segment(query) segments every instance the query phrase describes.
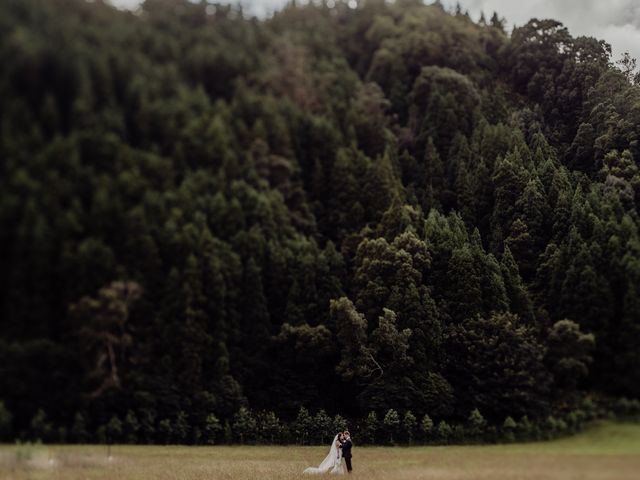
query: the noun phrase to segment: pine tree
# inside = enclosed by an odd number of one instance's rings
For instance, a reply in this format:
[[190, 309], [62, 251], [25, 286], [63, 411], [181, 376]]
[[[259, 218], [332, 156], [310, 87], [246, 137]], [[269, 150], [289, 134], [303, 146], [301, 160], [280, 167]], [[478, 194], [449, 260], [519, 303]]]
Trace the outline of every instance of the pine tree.
[[313, 419], [310, 415], [307, 409], [301, 406], [298, 412], [298, 414], [294, 422], [294, 433], [296, 434], [298, 442], [303, 445], [308, 443], [309, 437], [311, 436], [313, 427]]
[[314, 417], [313, 422], [316, 431], [315, 434], [315, 438], [320, 441], [320, 443], [324, 445], [326, 443], [326, 439], [330, 437], [332, 432], [332, 420], [322, 408], [316, 414]]
[[439, 441], [445, 444], [449, 443], [453, 434], [453, 431], [450, 425], [446, 421], [442, 420], [438, 424], [435, 430]]
[[425, 192], [421, 200], [421, 205], [424, 212], [429, 212], [432, 208], [435, 209], [440, 206], [440, 199], [445, 187], [445, 171], [443, 163], [433, 141], [433, 137], [428, 137], [425, 149], [422, 167], [424, 171], [426, 182], [423, 187]]
[[259, 432], [261, 433], [262, 441], [273, 445], [279, 437], [282, 431], [282, 426], [279, 418], [275, 414], [274, 412], [266, 412], [258, 417], [257, 423]]
[[535, 269], [535, 257], [534, 242], [530, 235], [529, 228], [523, 219], [517, 218], [511, 225], [508, 236], [503, 245], [511, 251], [518, 265], [519, 271], [523, 272], [524, 278], [530, 278]]
[[518, 148], [503, 158], [497, 158], [492, 176], [492, 181], [495, 189], [494, 196], [494, 206], [493, 215], [491, 220], [492, 238], [491, 251], [500, 251], [502, 248], [502, 244], [508, 235], [508, 231], [516, 213], [515, 204], [522, 195], [528, 180], [523, 165], [522, 156]]
[[179, 411], [177, 415], [174, 423], [173, 430], [174, 437], [177, 443], [181, 444], [185, 442], [189, 435], [190, 426], [189, 421], [187, 414], [183, 411]]
[[392, 445], [394, 441], [393, 435], [398, 433], [398, 430], [401, 424], [399, 415], [397, 411], [393, 409], [389, 409], [385, 415], [383, 420], [383, 424], [389, 436], [389, 440]]
[[52, 438], [53, 432], [53, 426], [49, 420], [45, 412], [41, 409], [39, 409], [32, 418], [30, 424], [30, 428], [31, 436], [34, 440], [38, 441], [47, 442]]
[[433, 421], [428, 414], [425, 414], [422, 419], [420, 424], [420, 428], [423, 433], [426, 440], [429, 441], [429, 440], [433, 433], [434, 427], [434, 423]]
[[379, 421], [377, 415], [375, 411], [371, 411], [366, 418], [365, 423], [364, 439], [366, 443], [374, 444], [377, 439], [377, 433], [380, 426]]
[[75, 415], [73, 424], [71, 430], [71, 435], [73, 442], [80, 444], [86, 443], [89, 439], [89, 434], [87, 428], [85, 417], [82, 413], [78, 412]]
[[517, 314], [521, 318], [528, 324], [532, 325], [534, 321], [533, 305], [529, 294], [526, 287], [523, 283], [519, 273], [519, 269], [508, 247], [506, 245], [501, 259], [500, 266], [504, 280], [504, 284], [509, 302], [510, 311]]
[[158, 437], [163, 444], [168, 445], [170, 444], [172, 439], [173, 433], [173, 429], [172, 422], [166, 418], [159, 421], [157, 429]]
[[467, 430], [472, 439], [479, 440], [482, 436], [488, 423], [477, 408], [472, 410], [467, 420]]
[[490, 420], [500, 418], [505, 414], [520, 415], [530, 412], [543, 412], [546, 407], [550, 376], [543, 363], [544, 346], [540, 344], [533, 329], [525, 325], [514, 315], [510, 313], [494, 314], [487, 318], [478, 317], [466, 320], [460, 324], [453, 326], [448, 333], [447, 352], [456, 354], [449, 358], [445, 374], [457, 392], [456, 398], [459, 411], [470, 411], [475, 406], [482, 409]]
[[106, 425], [106, 429], [107, 443], [110, 444], [116, 443], [120, 441], [122, 437], [123, 433], [123, 427], [122, 422], [117, 415], [113, 415], [109, 421]]
[[123, 424], [123, 432], [127, 443], [134, 444], [138, 442], [138, 432], [140, 428], [140, 425], [137, 418], [135, 414], [132, 410], [129, 410], [126, 415]]
[[455, 321], [461, 321], [467, 318], [471, 318], [483, 312], [482, 287], [481, 282], [480, 273], [476, 268], [476, 264], [470, 247], [467, 245], [460, 249], [457, 249], [452, 252], [450, 263], [450, 287], [447, 299], [448, 310], [450, 314]]
[[347, 428], [347, 422], [345, 418], [338, 414], [334, 416], [333, 421], [333, 430], [336, 432], [343, 432], [348, 429]]
[[507, 442], [513, 442], [515, 439], [514, 432], [517, 427], [517, 424], [511, 416], [507, 416], [503, 422], [502, 429], [504, 437]]
[[10, 438], [12, 431], [13, 416], [2, 401], [0, 401], [0, 439], [4, 440]]
[[408, 410], [403, 417], [402, 422], [402, 427], [408, 441], [410, 445], [414, 442], [413, 441], [417, 425], [417, 420], [410, 410]]
[[255, 433], [256, 427], [256, 421], [251, 411], [250, 411], [243, 405], [234, 416], [232, 426], [233, 432], [238, 438], [241, 444], [250, 441]]
[[208, 414], [205, 420], [204, 431], [205, 440], [204, 438], [205, 444], [214, 445], [217, 443], [217, 438], [222, 430], [222, 426], [218, 418], [213, 414]]

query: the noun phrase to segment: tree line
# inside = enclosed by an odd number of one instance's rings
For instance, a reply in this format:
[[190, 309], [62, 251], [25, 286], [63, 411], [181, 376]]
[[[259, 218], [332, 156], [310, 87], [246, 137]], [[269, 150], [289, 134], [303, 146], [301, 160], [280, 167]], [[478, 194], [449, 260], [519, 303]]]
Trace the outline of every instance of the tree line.
[[[268, 19], [251, 18], [240, 7], [182, 0], [146, 0], [136, 12], [120, 11], [99, 0], [8, 0], [0, 3], [0, 234], [0, 395], [3, 438], [139, 442], [281, 441], [292, 436], [317, 440], [320, 434], [295, 429], [300, 412], [326, 413], [334, 430], [336, 414], [366, 433], [367, 420], [380, 427], [370, 441], [509, 438], [521, 428], [569, 432], [582, 422], [567, 419], [589, 397], [599, 404], [640, 397], [640, 236], [638, 232], [640, 89], [633, 59], [612, 60], [610, 45], [590, 37], [573, 37], [559, 21], [534, 19], [508, 33], [499, 14], [474, 20], [464, 11], [413, 0], [290, 4]], [[425, 418], [434, 419], [433, 431], [421, 429]]]
[[[532, 421], [525, 415], [518, 421], [508, 415], [501, 424], [490, 424], [478, 409], [474, 409], [465, 421], [450, 424], [444, 419], [434, 420], [427, 414], [418, 419], [409, 409], [403, 413], [390, 409], [380, 416], [373, 410], [364, 418], [349, 420], [338, 414], [332, 417], [323, 409], [313, 415], [302, 406], [295, 418], [288, 422], [282, 420], [272, 411], [254, 412], [241, 406], [233, 417], [222, 422], [215, 414], [209, 414], [203, 423], [192, 427], [187, 413], [180, 411], [175, 419], [162, 419], [156, 425], [138, 418], [133, 410], [129, 410], [123, 419], [115, 415], [93, 432], [88, 429], [87, 420], [82, 413], [77, 413], [70, 427], [54, 425], [43, 410], [38, 410], [30, 422], [29, 430], [23, 434], [21, 441], [34, 442], [86, 443], [227, 445], [238, 444], [327, 445], [336, 433], [350, 428], [360, 445], [388, 445], [463, 444], [547, 440], [577, 433], [594, 421], [615, 419], [637, 421], [640, 417], [640, 401], [622, 398], [615, 401], [596, 403], [588, 396], [572, 410], [557, 417], [552, 415]], [[11, 423], [10, 413], [0, 403], [0, 433], [6, 434]]]

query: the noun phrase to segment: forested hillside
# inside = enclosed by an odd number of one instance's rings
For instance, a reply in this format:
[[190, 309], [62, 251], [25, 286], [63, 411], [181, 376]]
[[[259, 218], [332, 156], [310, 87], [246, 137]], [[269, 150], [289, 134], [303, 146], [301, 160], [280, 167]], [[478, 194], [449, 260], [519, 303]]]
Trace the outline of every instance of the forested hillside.
[[350, 418], [351, 425], [375, 411], [380, 421], [389, 409], [437, 421], [464, 422], [475, 409], [491, 424], [537, 421], [569, 412], [585, 398], [640, 397], [640, 171], [640, 91], [631, 57], [616, 62], [603, 40], [573, 36], [556, 20], [534, 20], [508, 33], [499, 14], [473, 21], [465, 12], [409, 0], [303, 5], [292, 4], [269, 19], [250, 18], [236, 7], [168, 0], [146, 0], [137, 13], [119, 11], [98, 0], [1, 0], [0, 5], [0, 359], [0, 437], [84, 441], [95, 438], [147, 442], [245, 441], [243, 434], [299, 416], [300, 408]]

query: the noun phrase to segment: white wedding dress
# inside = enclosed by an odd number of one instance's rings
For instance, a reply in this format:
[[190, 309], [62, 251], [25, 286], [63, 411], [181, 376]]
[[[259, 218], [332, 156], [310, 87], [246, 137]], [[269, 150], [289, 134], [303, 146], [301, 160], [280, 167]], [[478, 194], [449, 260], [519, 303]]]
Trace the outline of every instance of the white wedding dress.
[[340, 475], [345, 474], [344, 468], [342, 462], [342, 453], [341, 449], [338, 449], [337, 444], [338, 434], [333, 439], [329, 453], [318, 467], [308, 467], [302, 472], [305, 474], [325, 474], [327, 473]]

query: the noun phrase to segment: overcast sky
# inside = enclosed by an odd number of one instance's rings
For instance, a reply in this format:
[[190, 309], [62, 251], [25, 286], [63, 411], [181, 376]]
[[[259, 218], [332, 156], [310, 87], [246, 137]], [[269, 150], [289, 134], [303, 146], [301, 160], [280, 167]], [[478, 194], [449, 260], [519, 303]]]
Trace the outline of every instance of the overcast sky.
[[[482, 10], [489, 17], [494, 10], [507, 20], [509, 27], [526, 23], [532, 17], [557, 19], [566, 25], [573, 36], [587, 35], [603, 39], [612, 45], [614, 60], [618, 60], [622, 53], [627, 51], [640, 60], [640, 0], [529, 0], [525, 1], [509, 0], [459, 0], [460, 4], [469, 11], [473, 18], [477, 19]], [[286, 0], [241, 0], [243, 4], [252, 12], [259, 15], [267, 14], [286, 3]], [[141, 0], [111, 0], [117, 6], [132, 7], [138, 4]], [[442, 0], [445, 5], [454, 5], [457, 0]]]

